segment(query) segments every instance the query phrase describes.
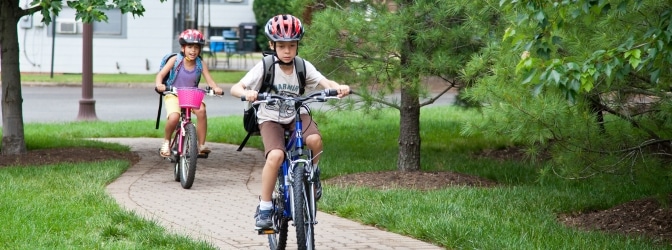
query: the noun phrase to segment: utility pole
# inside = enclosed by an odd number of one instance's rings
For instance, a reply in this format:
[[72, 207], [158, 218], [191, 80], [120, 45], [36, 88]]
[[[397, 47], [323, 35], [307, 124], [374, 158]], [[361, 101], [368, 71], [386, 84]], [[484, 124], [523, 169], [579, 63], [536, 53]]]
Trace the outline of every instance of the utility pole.
[[93, 27], [93, 23], [83, 23], [83, 32], [82, 37], [83, 41], [82, 82], [82, 98], [79, 102], [79, 112], [77, 120], [98, 120], [95, 111], [95, 101], [93, 98], [93, 74], [92, 65], [93, 57], [92, 53]]

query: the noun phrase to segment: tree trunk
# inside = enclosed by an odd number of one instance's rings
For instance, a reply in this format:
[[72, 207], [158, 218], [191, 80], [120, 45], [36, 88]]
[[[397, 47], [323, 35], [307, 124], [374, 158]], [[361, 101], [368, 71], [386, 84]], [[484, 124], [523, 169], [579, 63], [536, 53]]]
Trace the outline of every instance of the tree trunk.
[[[412, 66], [410, 62], [411, 55], [415, 52], [416, 48], [414, 40], [417, 36], [416, 31], [411, 29], [408, 34], [402, 46], [400, 56], [400, 61], [401, 67], [405, 69], [402, 73], [401, 95], [400, 108], [400, 131], [398, 141], [399, 146], [397, 168], [400, 171], [416, 171], [420, 169], [420, 148], [421, 146], [419, 121], [420, 115], [420, 108], [418, 86], [418, 80], [420, 76], [417, 71], [410, 70]], [[404, 0], [405, 4], [413, 4], [413, 0]]]
[[405, 85], [401, 89], [400, 118], [399, 153], [398, 158], [397, 169], [401, 171], [416, 171], [420, 169], [420, 147], [421, 145], [419, 121], [420, 115], [420, 111], [419, 96], [412, 86]]
[[21, 11], [18, 7], [18, 1], [14, 0], [8, 1], [0, 1], [0, 56], [2, 73], [0, 77], [2, 84], [2, 96], [1, 100], [2, 112], [2, 143], [0, 153], [4, 155], [9, 155], [22, 154], [27, 152], [24, 135], [24, 128], [22, 110], [22, 97], [20, 77], [18, 33], [17, 26]]

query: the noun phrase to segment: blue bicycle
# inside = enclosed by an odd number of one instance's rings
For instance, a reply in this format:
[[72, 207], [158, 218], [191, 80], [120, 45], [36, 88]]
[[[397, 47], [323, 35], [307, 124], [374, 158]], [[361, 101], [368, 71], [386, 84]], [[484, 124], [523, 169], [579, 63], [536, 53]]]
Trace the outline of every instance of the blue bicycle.
[[[288, 97], [266, 93], [260, 93], [253, 104], [266, 103], [271, 105], [277, 102], [283, 102], [292, 105], [295, 111], [295, 131], [285, 130], [285, 145], [286, 153], [285, 158], [279, 170], [275, 187], [272, 196], [272, 200], [274, 208], [272, 217], [273, 227], [269, 229], [260, 229], [258, 233], [268, 235], [270, 250], [285, 249], [287, 241], [288, 222], [292, 221], [296, 229], [298, 249], [314, 249], [314, 227], [317, 223], [316, 214], [315, 186], [318, 178], [317, 170], [313, 166], [312, 161], [314, 156], [310, 149], [305, 149], [303, 134], [303, 124], [299, 112], [302, 107], [308, 110], [307, 104], [314, 102], [325, 102], [330, 99], [341, 99], [337, 95], [337, 89], [328, 89], [314, 92], [304, 97]], [[241, 100], [245, 101], [244, 95]]]

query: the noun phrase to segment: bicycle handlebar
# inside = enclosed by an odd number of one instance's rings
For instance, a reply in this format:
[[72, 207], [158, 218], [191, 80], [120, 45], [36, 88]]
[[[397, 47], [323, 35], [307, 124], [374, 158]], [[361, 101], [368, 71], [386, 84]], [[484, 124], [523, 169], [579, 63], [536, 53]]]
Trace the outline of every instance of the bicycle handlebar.
[[[168, 94], [173, 94], [177, 95], [177, 87], [171, 86], [167, 86], [165, 91], [161, 92], [159, 92], [155, 87], [155, 91], [158, 93], [163, 95]], [[221, 93], [223, 94], [216, 94], [212, 88], [208, 86], [204, 89], [206, 95], [209, 96], [217, 96], [215, 95], [223, 96], [224, 94], [224, 92]]]
[[[340, 99], [336, 97], [338, 94], [338, 90], [334, 89], [323, 89], [325, 90], [316, 91], [302, 97], [289, 97], [268, 93], [259, 93], [257, 96], [257, 100], [253, 103], [260, 103], [272, 101], [277, 100], [292, 100], [302, 102], [306, 101], [311, 100], [319, 102], [324, 102], [329, 99]], [[241, 101], [246, 101], [246, 97], [244, 95], [240, 97]], [[349, 92], [352, 93], [352, 91]]]

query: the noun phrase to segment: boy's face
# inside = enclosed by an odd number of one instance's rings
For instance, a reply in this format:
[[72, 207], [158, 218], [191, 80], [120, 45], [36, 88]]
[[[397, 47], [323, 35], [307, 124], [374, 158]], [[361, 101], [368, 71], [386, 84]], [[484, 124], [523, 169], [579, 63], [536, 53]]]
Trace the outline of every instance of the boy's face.
[[298, 41], [285, 41], [277, 42], [273, 43], [272, 41], [268, 43], [270, 44], [269, 45], [272, 49], [275, 43], [275, 50], [279, 59], [284, 62], [287, 63], [291, 62], [297, 54], [298, 45]]
[[187, 44], [183, 46], [182, 47], [182, 52], [183, 52], [186, 59], [189, 60], [194, 60], [199, 56], [201, 48], [200, 45], [194, 44]]

